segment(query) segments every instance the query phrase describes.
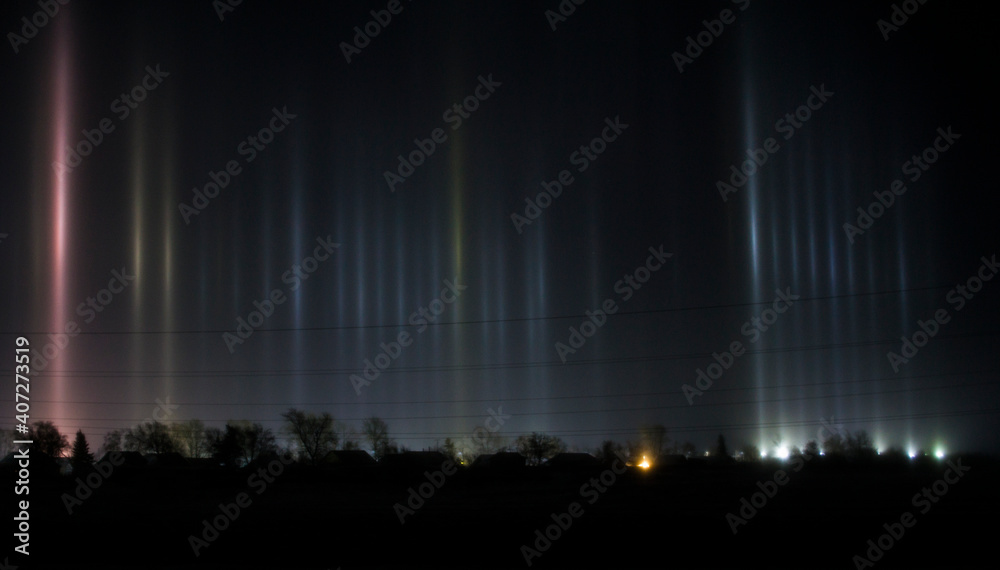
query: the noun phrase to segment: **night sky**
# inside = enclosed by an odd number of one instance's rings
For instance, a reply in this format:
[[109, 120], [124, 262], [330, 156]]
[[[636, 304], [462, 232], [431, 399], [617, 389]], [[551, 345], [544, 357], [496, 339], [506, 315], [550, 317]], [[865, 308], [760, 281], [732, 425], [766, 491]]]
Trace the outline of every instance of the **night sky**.
[[[355, 430], [368, 415], [385, 418], [395, 441], [416, 450], [468, 436], [495, 411], [505, 415], [499, 436], [547, 431], [586, 451], [605, 439], [636, 440], [642, 424], [663, 424], [672, 440], [708, 449], [722, 432], [733, 449], [746, 442], [767, 450], [815, 439], [822, 422], [871, 433], [879, 449], [1000, 451], [997, 429], [1000, 280], [969, 282], [998, 272], [993, 76], [998, 37], [982, 4], [927, 2], [893, 31], [891, 2], [584, 2], [562, 19], [557, 2], [245, 2], [220, 13], [210, 0], [192, 2], [70, 2], [21, 41], [8, 34], [2, 65], [0, 167], [1, 342], [11, 354], [20, 334], [32, 341], [31, 420], [51, 420], [66, 434], [82, 429], [96, 448], [105, 432], [156, 416], [169, 422], [198, 418], [220, 428], [229, 419], [253, 420], [278, 431], [288, 407], [329, 413]], [[0, 7], [3, 32], [17, 34], [41, 7], [23, 0]], [[0, 427], [14, 427], [13, 374], [4, 375]], [[903, 336], [923, 345], [903, 363]], [[698, 370], [718, 373], [710, 386], [698, 382]]]

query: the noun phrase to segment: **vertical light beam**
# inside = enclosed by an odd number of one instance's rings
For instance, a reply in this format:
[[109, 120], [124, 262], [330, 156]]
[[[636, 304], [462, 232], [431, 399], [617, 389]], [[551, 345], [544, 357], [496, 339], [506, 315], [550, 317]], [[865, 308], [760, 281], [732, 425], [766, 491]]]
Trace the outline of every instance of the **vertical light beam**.
[[[64, 330], [67, 317], [67, 281], [68, 277], [67, 238], [69, 231], [69, 172], [53, 172], [51, 224], [52, 231], [51, 274], [52, 278], [50, 303], [51, 311], [50, 331], [56, 332]], [[70, 121], [70, 86], [71, 82], [70, 39], [67, 18], [59, 19], [53, 68], [54, 80], [52, 150], [54, 163], [60, 161], [62, 149], [72, 144], [69, 139]], [[51, 380], [53, 388], [52, 398], [55, 402], [53, 412], [54, 417], [65, 417], [63, 403], [66, 398], [66, 379], [57, 374]], [[53, 363], [52, 372], [69, 368], [63, 365], [68, 355], [64, 354]]]

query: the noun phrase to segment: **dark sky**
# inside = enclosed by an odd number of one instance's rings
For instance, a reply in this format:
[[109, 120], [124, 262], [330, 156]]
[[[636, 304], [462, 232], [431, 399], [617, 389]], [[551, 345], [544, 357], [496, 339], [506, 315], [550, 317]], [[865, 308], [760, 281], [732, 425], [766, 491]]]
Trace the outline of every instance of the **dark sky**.
[[[988, 8], [972, 3], [926, 2], [886, 39], [876, 22], [894, 12], [890, 2], [586, 2], [552, 29], [545, 13], [559, 2], [408, 2], [347, 62], [343, 49], [387, 2], [244, 2], [220, 18], [208, 0], [195, 2], [70, 2], [23, 43], [8, 35], [2, 65], [0, 176], [1, 341], [13, 353], [16, 336], [27, 335], [34, 350], [31, 420], [53, 420], [65, 433], [80, 428], [96, 443], [105, 431], [153, 417], [158, 401], [172, 404], [166, 421], [247, 419], [277, 430], [287, 407], [327, 412], [355, 429], [367, 415], [384, 417], [398, 442], [419, 450], [449, 436], [464, 439], [502, 405], [504, 437], [544, 430], [588, 450], [604, 439], [633, 440], [642, 424], [663, 423], [672, 439], [706, 449], [718, 434], [769, 450], [814, 439], [821, 421], [870, 432], [879, 448], [997, 451], [999, 280], [968, 284], [970, 277], [994, 275], [997, 241], [993, 79], [997, 42]], [[735, 342], [745, 351], [702, 394], [686, 397], [682, 390]], [[889, 361], [936, 311], [945, 321], [908, 362]], [[512, 219], [565, 169], [563, 189], [526, 225]], [[19, 0], [0, 7], [3, 30], [18, 34], [39, 7]], [[592, 336], [562, 360], [558, 349], [606, 300], [616, 313], [581, 327]], [[893, 200], [852, 242], [844, 228], [877, 199]], [[750, 155], [764, 162], [724, 200], [718, 188]], [[357, 390], [352, 380], [385, 349], [385, 370]], [[14, 425], [12, 381], [4, 380], [2, 428]], [[44, 346], [71, 322], [81, 331], [60, 348]], [[259, 323], [251, 336], [234, 343], [239, 317]], [[88, 154], [70, 171], [57, 173], [53, 163], [73, 164], [66, 145]], [[273, 294], [281, 301], [265, 319], [251, 313]], [[770, 313], [777, 290], [798, 299]], [[419, 310], [441, 312], [423, 328]], [[688, 48], [694, 56], [679, 71], [676, 59]], [[212, 178], [229, 182], [215, 196]], [[387, 184], [386, 171], [407, 178]], [[907, 191], [892, 195], [897, 178]]]

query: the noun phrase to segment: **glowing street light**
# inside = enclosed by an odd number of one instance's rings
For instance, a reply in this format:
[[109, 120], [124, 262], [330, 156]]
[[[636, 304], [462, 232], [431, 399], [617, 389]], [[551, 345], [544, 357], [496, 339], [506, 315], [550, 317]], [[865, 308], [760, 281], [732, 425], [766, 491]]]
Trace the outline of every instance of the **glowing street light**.
[[650, 464], [647, 459], [644, 455], [642, 461], [638, 466], [643, 469], [648, 469], [650, 468]]

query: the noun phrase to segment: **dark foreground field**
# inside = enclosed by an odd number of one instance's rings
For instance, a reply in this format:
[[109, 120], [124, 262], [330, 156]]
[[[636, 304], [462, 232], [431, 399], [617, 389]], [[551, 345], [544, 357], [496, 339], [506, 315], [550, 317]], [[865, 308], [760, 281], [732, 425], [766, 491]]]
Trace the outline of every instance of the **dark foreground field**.
[[[521, 545], [535, 547], [537, 529], [542, 531], [576, 502], [578, 517], [560, 516], [567, 528], [531, 562], [531, 568], [817, 568], [857, 568], [856, 554], [863, 557], [889, 526], [902, 536], [881, 542], [889, 547], [870, 568], [995, 567], [998, 498], [996, 462], [989, 458], [968, 455], [948, 458], [968, 468], [959, 479], [942, 459], [854, 466], [817, 457], [796, 473], [787, 463], [717, 465], [689, 463], [643, 472], [630, 468], [606, 486], [598, 479], [604, 469], [557, 471], [541, 468], [516, 476], [462, 470], [448, 478], [402, 525], [393, 507], [406, 502], [408, 490], [426, 479], [377, 468], [317, 471], [292, 465], [270, 481], [248, 478], [254, 471], [119, 467], [69, 515], [61, 497], [76, 487], [73, 477], [32, 477], [30, 495], [31, 557], [13, 556], [9, 560], [23, 568], [357, 568], [527, 568]], [[202, 534], [204, 520], [220, 516], [219, 503], [232, 504], [243, 491], [251, 502], [195, 557], [187, 537]], [[757, 511], [733, 534], [726, 514], [740, 515], [741, 499], [753, 500], [759, 482], [772, 481], [780, 469], [788, 475], [784, 485], [764, 485], [774, 496], [757, 495]], [[899, 522], [906, 512], [913, 515], [908, 529]], [[926, 487], [933, 499], [913, 499]], [[7, 481], [16, 478], [5, 465]]]

